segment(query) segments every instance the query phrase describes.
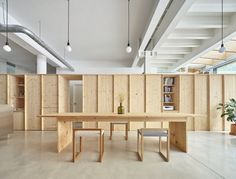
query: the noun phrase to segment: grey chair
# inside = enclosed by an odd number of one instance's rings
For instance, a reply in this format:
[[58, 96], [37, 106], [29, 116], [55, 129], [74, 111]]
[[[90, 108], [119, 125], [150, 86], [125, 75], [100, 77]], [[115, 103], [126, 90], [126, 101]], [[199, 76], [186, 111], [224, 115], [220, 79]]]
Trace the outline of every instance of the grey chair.
[[[144, 137], [159, 137], [159, 153], [164, 160], [168, 162], [169, 160], [170, 141], [169, 138], [170, 138], [169, 129], [159, 128], [142, 128], [137, 130], [137, 152], [140, 160], [143, 161], [143, 157], [144, 143]], [[162, 141], [161, 139], [162, 137], [166, 137], [167, 139], [166, 152], [166, 156], [162, 151]], [[141, 144], [141, 148], [140, 146]]]

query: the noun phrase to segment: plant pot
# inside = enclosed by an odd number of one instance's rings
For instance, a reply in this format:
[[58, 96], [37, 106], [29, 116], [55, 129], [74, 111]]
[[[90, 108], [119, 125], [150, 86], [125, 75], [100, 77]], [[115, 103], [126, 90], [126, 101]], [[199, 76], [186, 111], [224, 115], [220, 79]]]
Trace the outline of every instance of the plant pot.
[[231, 124], [230, 136], [231, 135], [236, 135], [236, 124]]

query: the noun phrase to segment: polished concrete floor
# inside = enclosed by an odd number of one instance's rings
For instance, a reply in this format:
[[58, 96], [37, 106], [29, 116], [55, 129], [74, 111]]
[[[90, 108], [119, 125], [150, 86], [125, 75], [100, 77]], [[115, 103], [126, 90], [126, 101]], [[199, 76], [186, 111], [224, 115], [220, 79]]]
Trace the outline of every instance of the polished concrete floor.
[[157, 140], [152, 138], [145, 140], [144, 162], [139, 162], [136, 153], [136, 132], [131, 133], [128, 142], [122, 137], [123, 133], [116, 132], [112, 141], [108, 140], [108, 136], [106, 136], [105, 145], [105, 153], [102, 163], [96, 162], [98, 158], [98, 144], [96, 138], [85, 139], [84, 150], [79, 160], [74, 163], [71, 162], [72, 155], [71, 152], [71, 146], [59, 154], [56, 151], [56, 132], [35, 132], [15, 132], [6, 140], [0, 139], [0, 179], [7, 179], [67, 179], [73, 178], [86, 179], [150, 179], [164, 179], [168, 178], [175, 179], [217, 179], [219, 178], [236, 179], [236, 136], [231, 136], [226, 133], [218, 132], [188, 132], [188, 153], [184, 153], [172, 147], [171, 149], [170, 162], [164, 162], [157, 152], [158, 146]]

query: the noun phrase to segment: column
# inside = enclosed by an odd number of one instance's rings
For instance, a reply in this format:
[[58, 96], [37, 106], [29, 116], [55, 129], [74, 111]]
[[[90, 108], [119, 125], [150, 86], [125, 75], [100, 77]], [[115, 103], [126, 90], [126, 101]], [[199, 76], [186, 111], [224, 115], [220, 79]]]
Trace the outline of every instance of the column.
[[37, 54], [37, 74], [47, 74], [47, 57], [43, 55], [39, 54], [38, 56]]

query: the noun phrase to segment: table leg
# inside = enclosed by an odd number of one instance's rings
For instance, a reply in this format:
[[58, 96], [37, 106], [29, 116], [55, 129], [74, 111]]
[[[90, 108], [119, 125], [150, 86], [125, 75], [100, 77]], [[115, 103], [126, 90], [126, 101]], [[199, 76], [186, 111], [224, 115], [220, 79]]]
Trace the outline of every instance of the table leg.
[[58, 152], [60, 152], [69, 145], [72, 141], [72, 123], [71, 121], [65, 122], [61, 120], [58, 119], [57, 122], [58, 126], [57, 130], [58, 134], [58, 147], [57, 145]]
[[175, 145], [178, 148], [184, 152], [187, 152], [187, 133], [186, 122], [170, 122], [170, 127], [169, 125], [170, 131], [170, 140], [171, 144]]

